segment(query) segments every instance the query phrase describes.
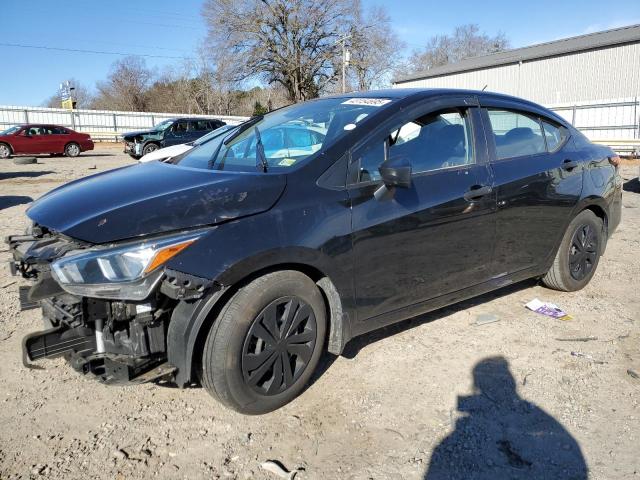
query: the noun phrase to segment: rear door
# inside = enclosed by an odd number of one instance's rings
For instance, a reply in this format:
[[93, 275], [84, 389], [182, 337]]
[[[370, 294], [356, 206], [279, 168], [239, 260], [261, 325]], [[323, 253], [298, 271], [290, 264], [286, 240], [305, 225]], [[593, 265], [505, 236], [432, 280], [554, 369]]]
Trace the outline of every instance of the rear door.
[[497, 277], [531, 268], [540, 269], [555, 253], [554, 249], [563, 234], [572, 212], [580, 197], [582, 188], [582, 165], [578, 160], [573, 142], [569, 141], [569, 131], [559, 123], [526, 106], [500, 100], [481, 100], [484, 107], [483, 111], [497, 196], [497, 209], [496, 222], [497, 230], [493, 274]]
[[193, 120], [189, 122], [189, 128], [187, 136], [189, 137], [189, 141], [194, 141], [201, 137], [207, 133], [212, 130], [210, 126], [210, 121], [202, 119], [204, 120]]
[[[355, 263], [355, 285], [359, 321], [378, 316], [486, 281], [489, 277], [495, 230], [494, 225], [495, 197], [492, 191], [492, 178], [488, 166], [479, 110], [475, 96], [430, 100], [402, 111], [352, 152], [350, 170], [354, 259]], [[396, 156], [407, 157], [412, 165], [412, 185], [408, 188], [396, 188], [392, 198], [377, 200], [373, 194], [381, 185], [378, 168], [385, 159]]]
[[69, 139], [70, 135], [66, 129], [62, 127], [54, 126], [50, 126], [46, 128], [48, 132], [49, 145], [51, 149], [51, 153], [62, 153], [66, 144]]

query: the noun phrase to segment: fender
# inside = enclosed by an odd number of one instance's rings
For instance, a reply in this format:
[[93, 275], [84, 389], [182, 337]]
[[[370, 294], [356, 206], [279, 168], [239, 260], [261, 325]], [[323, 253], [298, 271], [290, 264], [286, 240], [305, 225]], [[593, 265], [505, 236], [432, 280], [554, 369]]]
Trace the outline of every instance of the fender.
[[324, 264], [321, 253], [315, 250], [297, 247], [273, 249], [243, 260], [233, 265], [216, 278], [212, 292], [207, 296], [196, 301], [181, 301], [173, 311], [167, 334], [168, 363], [178, 368], [175, 380], [180, 387], [184, 387], [194, 380], [194, 366], [197, 361], [197, 353], [203, 344], [212, 322], [229, 299], [240, 286], [263, 273], [277, 269], [289, 269], [301, 271], [313, 279], [321, 290], [327, 305], [329, 325], [328, 351], [339, 356], [352, 335], [351, 320], [355, 312], [353, 301], [349, 294], [341, 293], [331, 279], [318, 267]]
[[588, 167], [583, 170], [583, 187], [581, 197], [574, 207], [570, 215], [567, 219], [561, 234], [557, 240], [556, 245], [544, 262], [544, 271], [548, 270], [551, 266], [554, 260], [563, 237], [571, 221], [582, 211], [586, 209], [591, 209], [599, 217], [603, 220], [604, 235], [603, 236], [604, 240], [601, 253], [604, 254], [609, 236], [617, 224], [612, 225], [610, 221], [610, 205], [613, 200], [615, 188], [604, 188], [612, 186], [608, 185], [597, 187], [594, 183]]

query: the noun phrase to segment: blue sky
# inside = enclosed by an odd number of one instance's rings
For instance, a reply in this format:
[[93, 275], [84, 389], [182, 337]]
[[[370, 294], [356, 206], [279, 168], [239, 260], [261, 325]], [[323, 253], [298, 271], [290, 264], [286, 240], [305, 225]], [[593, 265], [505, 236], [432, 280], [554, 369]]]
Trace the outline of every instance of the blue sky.
[[[207, 32], [200, 14], [202, 0], [115, 0], [105, 1], [69, 0], [54, 3], [49, 0], [33, 0], [29, 2], [3, 1], [0, 44], [18, 44], [174, 57], [190, 56]], [[493, 34], [502, 30], [510, 40], [513, 48], [640, 22], [640, 0], [584, 0], [580, 1], [540, 0], [529, 2], [506, 0], [463, 1], [451, 2], [420, 0], [389, 1], [363, 0], [365, 5], [384, 5], [391, 16], [393, 26], [409, 49], [417, 48], [433, 35], [450, 32], [456, 25], [476, 22], [485, 33]], [[111, 54], [92, 54], [0, 46], [0, 59], [4, 73], [0, 75], [0, 104], [21, 105], [38, 105], [55, 93], [60, 82], [72, 76], [90, 88], [107, 75], [111, 63], [122, 56]], [[179, 62], [177, 58], [149, 58], [146, 63], [160, 71]]]

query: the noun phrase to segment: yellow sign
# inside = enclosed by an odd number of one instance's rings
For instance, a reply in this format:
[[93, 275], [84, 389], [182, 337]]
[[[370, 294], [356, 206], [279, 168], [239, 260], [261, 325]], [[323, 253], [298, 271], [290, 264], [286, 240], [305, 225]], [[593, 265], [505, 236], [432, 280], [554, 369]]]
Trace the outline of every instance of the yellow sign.
[[73, 101], [70, 97], [69, 99], [63, 100], [62, 101], [62, 108], [73, 110]]

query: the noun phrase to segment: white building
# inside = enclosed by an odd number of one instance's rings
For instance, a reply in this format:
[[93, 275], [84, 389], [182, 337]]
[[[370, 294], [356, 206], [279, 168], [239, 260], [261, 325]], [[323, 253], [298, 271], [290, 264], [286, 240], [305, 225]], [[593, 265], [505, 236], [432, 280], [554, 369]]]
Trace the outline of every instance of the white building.
[[552, 108], [580, 128], [589, 136], [596, 139], [640, 139], [640, 106], [638, 102], [640, 95], [640, 24], [627, 27], [589, 34], [473, 58], [399, 78], [394, 81], [394, 87], [438, 87], [486, 90], [518, 96]]

